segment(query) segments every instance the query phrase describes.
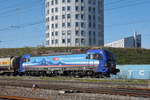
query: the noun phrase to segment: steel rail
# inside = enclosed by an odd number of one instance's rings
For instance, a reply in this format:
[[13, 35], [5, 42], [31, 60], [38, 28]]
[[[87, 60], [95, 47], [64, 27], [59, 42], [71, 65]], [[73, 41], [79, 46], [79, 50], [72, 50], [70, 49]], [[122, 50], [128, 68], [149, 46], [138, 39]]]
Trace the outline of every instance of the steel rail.
[[25, 97], [13, 96], [1, 95], [0, 94], [0, 99], [9, 100], [46, 100], [48, 99], [44, 99], [34, 98], [29, 98]]

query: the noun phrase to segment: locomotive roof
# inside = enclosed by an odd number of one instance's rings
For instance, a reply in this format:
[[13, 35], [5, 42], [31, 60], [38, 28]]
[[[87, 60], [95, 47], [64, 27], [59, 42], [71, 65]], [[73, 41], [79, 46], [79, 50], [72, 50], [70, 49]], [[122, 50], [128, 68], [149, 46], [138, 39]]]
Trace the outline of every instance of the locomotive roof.
[[64, 52], [59, 53], [55, 52], [57, 53], [45, 54], [38, 55], [34, 55], [31, 57], [44, 56], [58, 56], [61, 55], [59, 56], [64, 55], [69, 55], [82, 54], [87, 54], [85, 53], [62, 53]]

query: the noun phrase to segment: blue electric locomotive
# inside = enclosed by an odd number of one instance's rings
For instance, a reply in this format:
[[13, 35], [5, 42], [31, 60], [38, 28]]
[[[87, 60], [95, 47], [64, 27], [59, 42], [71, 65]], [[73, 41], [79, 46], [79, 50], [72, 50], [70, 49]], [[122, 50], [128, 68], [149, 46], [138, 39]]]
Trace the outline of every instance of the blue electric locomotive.
[[27, 75], [65, 75], [72, 76], [70, 75], [77, 76], [94, 76], [99, 77], [104, 76], [109, 77], [111, 73], [112, 74], [115, 74], [120, 71], [118, 70], [120, 69], [116, 69], [116, 59], [113, 53], [109, 51], [100, 49], [95, 49], [97, 50], [87, 50], [89, 51], [85, 54], [77, 54], [59, 55], [43, 56], [31, 57], [30, 55], [26, 55], [22, 58], [24, 58], [23, 62], [19, 62], [22, 63], [22, 67], [21, 65], [18, 72], [23, 73]]

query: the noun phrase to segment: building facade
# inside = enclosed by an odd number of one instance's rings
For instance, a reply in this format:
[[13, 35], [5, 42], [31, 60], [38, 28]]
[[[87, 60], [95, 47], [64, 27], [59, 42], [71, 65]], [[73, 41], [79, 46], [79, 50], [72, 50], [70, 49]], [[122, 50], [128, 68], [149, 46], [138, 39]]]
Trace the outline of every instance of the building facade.
[[126, 37], [117, 41], [115, 41], [111, 43], [105, 44], [105, 47], [110, 47], [123, 48], [141, 48], [141, 34], [136, 35], [138, 34], [136, 33], [135, 31], [134, 36]]
[[104, 0], [46, 0], [45, 4], [46, 8], [45, 10], [46, 14], [46, 46], [49, 47], [66, 47], [85, 46], [104, 46]]

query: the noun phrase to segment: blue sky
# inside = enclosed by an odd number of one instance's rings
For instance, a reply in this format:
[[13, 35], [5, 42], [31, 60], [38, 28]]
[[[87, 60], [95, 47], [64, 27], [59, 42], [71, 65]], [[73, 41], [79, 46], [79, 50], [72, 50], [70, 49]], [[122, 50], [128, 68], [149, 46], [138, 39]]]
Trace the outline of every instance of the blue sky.
[[[0, 48], [14, 48], [19, 47], [36, 46], [41, 45], [45, 43], [45, 27], [44, 20], [45, 16], [44, 11], [44, 0], [0, 0]], [[145, 48], [149, 48], [150, 50], [150, 12], [149, 14], [150, 6], [150, 0], [104, 0], [104, 21], [104, 25], [105, 43], [107, 43], [115, 41], [120, 39], [124, 37], [132, 36], [134, 31], [138, 33], [142, 34], [142, 47]]]

